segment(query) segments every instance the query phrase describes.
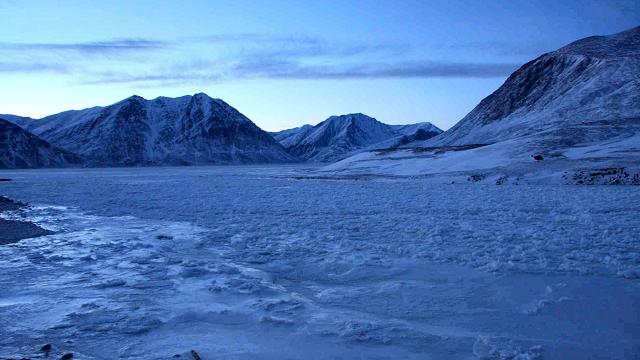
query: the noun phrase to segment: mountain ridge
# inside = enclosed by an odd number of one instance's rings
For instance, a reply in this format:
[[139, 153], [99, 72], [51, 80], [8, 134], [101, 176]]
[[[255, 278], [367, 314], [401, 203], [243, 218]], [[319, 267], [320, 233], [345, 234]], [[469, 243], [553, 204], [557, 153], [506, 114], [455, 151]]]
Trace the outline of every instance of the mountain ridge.
[[[557, 50], [543, 55], [527, 63], [510, 75], [503, 85], [484, 99], [466, 116], [450, 129], [428, 142], [429, 146], [446, 145], [461, 145], [473, 143], [492, 143], [505, 138], [505, 133], [510, 133], [508, 138], [513, 138], [528, 132], [536, 131], [555, 130], [559, 126], [566, 127], [567, 123], [557, 124], [569, 117], [580, 116], [586, 120], [593, 121], [616, 118], [634, 118], [640, 116], [640, 110], [636, 104], [640, 103], [640, 94], [637, 90], [640, 83], [637, 75], [640, 71], [640, 26], [630, 30], [607, 36], [597, 36], [579, 40]], [[619, 43], [627, 44], [633, 48], [618, 51], [623, 55], [618, 57], [600, 56], [605, 51], [597, 51], [593, 49], [608, 49]], [[538, 121], [529, 121], [531, 126], [522, 120], [525, 116], [536, 116]], [[599, 56], [591, 57], [584, 54], [594, 54]], [[618, 96], [609, 96], [614, 91]], [[474, 134], [468, 135], [473, 128]]]
[[258, 127], [249, 119], [221, 99], [214, 99], [203, 93], [174, 98], [160, 97], [150, 100], [134, 95], [110, 105], [93, 107], [80, 110], [71, 110], [33, 120], [13, 116], [13, 122], [58, 147], [83, 156], [101, 165], [113, 166], [164, 165], [191, 165], [278, 162], [292, 162], [297, 160], [288, 154], [272, 137]]

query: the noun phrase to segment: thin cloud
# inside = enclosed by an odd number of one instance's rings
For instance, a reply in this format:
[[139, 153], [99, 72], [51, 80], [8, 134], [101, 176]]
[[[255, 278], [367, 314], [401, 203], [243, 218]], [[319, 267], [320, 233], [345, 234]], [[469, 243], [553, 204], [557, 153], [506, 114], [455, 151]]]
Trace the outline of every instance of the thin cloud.
[[340, 58], [364, 56], [377, 56], [388, 57], [399, 56], [409, 52], [410, 46], [402, 44], [340, 44], [317, 43], [313, 44], [299, 44], [295, 46], [283, 46], [279, 48], [271, 48], [261, 49], [254, 54], [254, 56], [264, 57], [287, 58], [291, 57], [298, 58]]
[[280, 63], [242, 64], [235, 68], [237, 77], [249, 78], [298, 79], [352, 79], [375, 78], [489, 78], [506, 76], [515, 70], [521, 64], [511, 63], [457, 63], [428, 61], [379, 63], [365, 63], [334, 66], [330, 65], [308, 66], [285, 61]]
[[294, 44], [299, 44], [310, 45], [324, 43], [324, 40], [315, 37], [305, 36], [263, 34], [251, 33], [243, 33], [239, 34], [217, 34], [183, 38], [187, 41], [211, 43], [244, 43], [267, 44], [275, 44], [279, 43]]
[[110, 74], [84, 83], [91, 84], [106, 84], [110, 83], [133, 84], [143, 84], [147, 86], [164, 86], [169, 84], [202, 83], [237, 80], [266, 79], [297, 80], [338, 80], [361, 79], [408, 78], [491, 78], [507, 76], [521, 65], [514, 63], [452, 63], [425, 61], [421, 62], [397, 63], [370, 63], [352, 64], [347, 66], [339, 65], [302, 65], [289, 61], [274, 61], [272, 62], [255, 62], [238, 64], [224, 71], [218, 72], [214, 69], [207, 71], [199, 70], [194, 72], [187, 70], [163, 74], [136, 75]]
[[[129, 39], [117, 39], [105, 41], [66, 43], [16, 43], [0, 42], [0, 51], [8, 62], [0, 63], [0, 73], [28, 73], [45, 72], [68, 73], [82, 84], [129, 84], [139, 86], [161, 86], [185, 83], [206, 83], [247, 79], [319, 80], [330, 79], [411, 78], [490, 78], [507, 76], [521, 64], [507, 62], [499, 63], [461, 63], [420, 59], [409, 45], [400, 43], [333, 43], [317, 37], [252, 34], [220, 34], [175, 40]], [[231, 44], [232, 46], [210, 51], [206, 48], [214, 44]], [[148, 53], [163, 49], [177, 50], [172, 52]], [[463, 46], [485, 46], [480, 43]], [[37, 63], [32, 52], [37, 52]], [[498, 48], [500, 44], [487, 45]], [[89, 57], [75, 56], [83, 53]], [[91, 55], [101, 55], [96, 59]]]
[[0, 73], [49, 73], [74, 74], [81, 76], [87, 72], [84, 70], [119, 62], [138, 63], [147, 56], [149, 52], [165, 49], [171, 46], [170, 42], [143, 39], [113, 39], [115, 40], [88, 42], [62, 43], [32, 43], [0, 42]]
[[545, 42], [529, 42], [523, 43], [492, 41], [487, 41], [485, 42], [473, 42], [454, 44], [442, 44], [435, 47], [438, 49], [450, 51], [470, 51], [478, 53], [489, 53], [494, 55], [503, 56], [531, 57], [538, 56], [558, 48], [562, 44], [552, 44]]
[[197, 74], [181, 74], [177, 75], [167, 74], [152, 75], [154, 74], [144, 75], [110, 74], [105, 74], [107, 75], [102, 75], [92, 80], [81, 82], [85, 84], [95, 85], [100, 84], [151, 84], [155, 83], [164, 85], [168, 84], [172, 84], [196, 82], [214, 82], [223, 80], [223, 78], [217, 75]]
[[253, 55], [262, 57], [269, 56], [294, 56], [298, 57], [341, 56], [352, 56], [374, 54], [399, 55], [410, 50], [410, 46], [406, 44], [394, 43], [359, 44], [337, 43], [331, 43], [322, 38], [305, 36], [268, 35], [262, 34], [218, 34], [208, 36], [187, 38], [188, 41], [216, 44], [233, 43], [253, 47], [249, 50]]
[[122, 52], [140, 51], [155, 50], [168, 47], [169, 43], [161, 41], [142, 39], [117, 39], [116, 40], [89, 42], [65, 43], [22, 43], [0, 42], [0, 50], [16, 50], [20, 51], [29, 50], [58, 52], [63, 51], [68, 51], [84, 53], [99, 53]]
[[[88, 57], [100, 56], [101, 63], [92, 63], [91, 66], [97, 66], [114, 61], [127, 61], [139, 63], [140, 57], [159, 50], [178, 50], [174, 54], [173, 61], [189, 61], [192, 56], [220, 56], [227, 57], [227, 61], [235, 61], [247, 58], [293, 58], [297, 59], [308, 58], [341, 58], [363, 56], [398, 56], [408, 51], [410, 47], [404, 44], [386, 43], [364, 44], [332, 43], [318, 37], [254, 34], [218, 34], [214, 35], [160, 40], [137, 38], [116, 39], [101, 41], [62, 43], [34, 43], [0, 42], [0, 56], [16, 63], [23, 61], [27, 63], [36, 55], [43, 64], [49, 62], [56, 63], [65, 62], [78, 64], [84, 60], [76, 55]], [[222, 44], [227, 48], [210, 50], [205, 47]], [[144, 59], [152, 64], [154, 60]]]
[[28, 63], [6, 62], [0, 62], [0, 73], [41, 73], [45, 72], [54, 73], [59, 73], [63, 74], [69, 72], [67, 67], [59, 64], [39, 63]]

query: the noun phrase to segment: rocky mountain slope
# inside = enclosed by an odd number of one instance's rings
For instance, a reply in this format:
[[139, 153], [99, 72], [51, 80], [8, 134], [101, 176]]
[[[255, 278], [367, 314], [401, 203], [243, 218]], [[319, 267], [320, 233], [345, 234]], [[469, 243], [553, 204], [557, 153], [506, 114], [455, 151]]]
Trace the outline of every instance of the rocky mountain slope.
[[[592, 169], [597, 173], [603, 169], [634, 169], [640, 167], [640, 27], [616, 34], [585, 38], [542, 56], [524, 65], [510, 76], [500, 88], [486, 98], [456, 125], [442, 134], [425, 141], [415, 141], [402, 146], [407, 149], [375, 154], [362, 155], [331, 167], [331, 171], [358, 173], [401, 173], [405, 175], [423, 175], [449, 173], [472, 173], [484, 179], [508, 178], [512, 181], [535, 174], [538, 178], [564, 179], [569, 182], [579, 174]], [[616, 175], [602, 181], [627, 182]], [[621, 170], [631, 177], [635, 170]]]
[[429, 123], [424, 123], [408, 125], [389, 125], [382, 123], [371, 117], [360, 113], [337, 116], [333, 116], [314, 126], [308, 125], [272, 134], [291, 154], [305, 160], [315, 162], [329, 162], [341, 159], [366, 148], [389, 141], [394, 144], [398, 143], [404, 136], [414, 136], [419, 130], [424, 139], [439, 134], [441, 130]]
[[159, 165], [184, 165], [250, 163], [288, 162], [297, 160], [290, 155], [268, 134], [235, 109], [221, 100], [211, 98], [205, 94], [174, 98], [160, 97], [150, 101], [135, 95], [110, 106], [68, 111], [36, 120], [14, 117], [10, 120], [58, 147], [83, 156], [96, 164], [110, 166]]
[[581, 143], [604, 140], [622, 135], [615, 127], [637, 124], [640, 112], [640, 27], [614, 35], [589, 37], [575, 42], [556, 51], [544, 55], [526, 64], [512, 74], [500, 88], [485, 99], [455, 126], [429, 144], [434, 145], [453, 145], [491, 143], [530, 136], [552, 140], [556, 145], [545, 141], [547, 147], [565, 146], [569, 147]]
[[82, 160], [80, 157], [55, 147], [47, 142], [16, 125], [4, 119], [0, 118], [0, 168], [26, 168], [55, 167], [77, 165], [81, 164]]

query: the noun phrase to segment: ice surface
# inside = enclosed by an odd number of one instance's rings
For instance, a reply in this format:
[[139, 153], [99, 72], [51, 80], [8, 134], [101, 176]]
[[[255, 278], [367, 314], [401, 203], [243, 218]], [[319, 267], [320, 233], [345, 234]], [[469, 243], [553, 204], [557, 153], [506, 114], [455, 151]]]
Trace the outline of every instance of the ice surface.
[[55, 357], [70, 350], [80, 359], [167, 359], [178, 353], [185, 359], [193, 348], [204, 359], [220, 358], [243, 359], [255, 358], [502, 359], [636, 358], [640, 350], [640, 247], [639, 188], [617, 187], [434, 185], [422, 180], [348, 181], [296, 180], [300, 167], [270, 166], [10, 171], [2, 175], [15, 180], [2, 186], [2, 195], [39, 205], [28, 210], [3, 216], [28, 218], [59, 233], [0, 248], [0, 357], [33, 356], [42, 344], [51, 343]]

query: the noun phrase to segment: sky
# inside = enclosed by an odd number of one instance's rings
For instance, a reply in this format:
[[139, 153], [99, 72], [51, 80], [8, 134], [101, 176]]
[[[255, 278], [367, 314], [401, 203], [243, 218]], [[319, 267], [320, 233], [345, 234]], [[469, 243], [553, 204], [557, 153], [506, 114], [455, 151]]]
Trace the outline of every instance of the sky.
[[451, 127], [505, 81], [508, 75], [529, 60], [583, 37], [615, 33], [640, 25], [640, 0], [538, 0], [470, 1], [454, 0], [288, 1], [244, 0], [222, 1], [193, 0], [171, 1], [72, 1], [0, 0], [0, 112], [37, 118], [66, 110], [111, 104], [135, 94], [150, 99], [160, 96], [179, 96], [204, 92], [215, 98], [221, 98], [247, 116], [263, 129], [270, 131], [317, 123], [332, 115], [360, 112], [392, 125], [429, 121], [444, 129]]

